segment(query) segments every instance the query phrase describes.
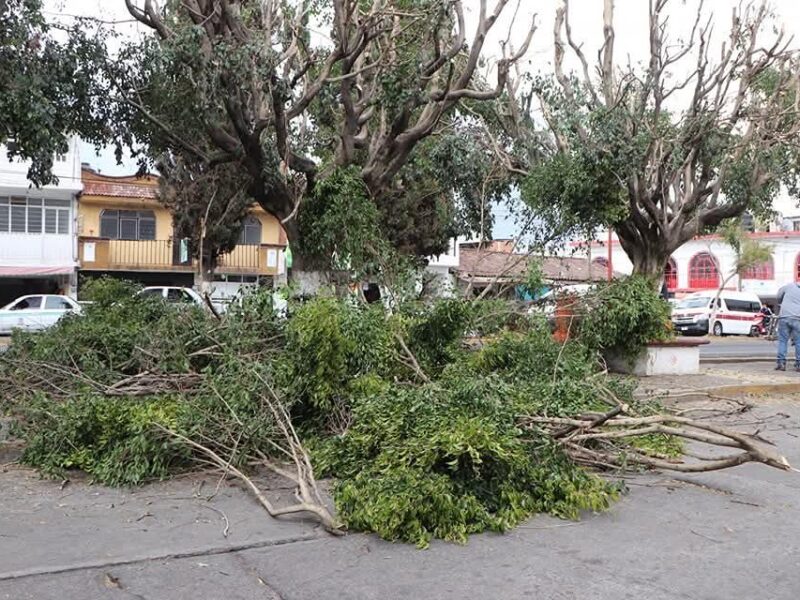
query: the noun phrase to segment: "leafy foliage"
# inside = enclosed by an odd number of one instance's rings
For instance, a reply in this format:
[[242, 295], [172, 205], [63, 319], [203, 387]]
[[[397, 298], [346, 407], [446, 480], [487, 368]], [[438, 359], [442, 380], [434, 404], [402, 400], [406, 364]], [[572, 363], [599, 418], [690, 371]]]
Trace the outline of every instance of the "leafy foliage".
[[602, 286], [597, 292], [595, 302], [590, 302], [590, 308], [580, 322], [580, 336], [583, 342], [595, 349], [613, 352], [631, 359], [636, 357], [649, 342], [664, 340], [670, 337], [670, 308], [667, 302], [659, 297], [651, 280], [641, 276], [633, 276]]
[[117, 302], [126, 302], [131, 298], [141, 289], [140, 285], [130, 281], [111, 277], [104, 275], [100, 277], [85, 278], [81, 283], [80, 288], [80, 300], [104, 306], [109, 306]]
[[[548, 400], [534, 396], [540, 376], [550, 379], [553, 373], [540, 368], [499, 370], [487, 375], [485, 370], [505, 348], [506, 356], [527, 356], [531, 344], [551, 347], [555, 354], [558, 346], [535, 336], [520, 338], [512, 335], [492, 344], [465, 363], [453, 363], [436, 382], [414, 388], [392, 386], [383, 392], [357, 400], [353, 408], [353, 426], [343, 435], [335, 439], [317, 456], [322, 470], [338, 477], [334, 496], [341, 515], [350, 527], [375, 531], [387, 539], [409, 541], [425, 547], [432, 536], [462, 542], [468, 534], [487, 529], [504, 531], [537, 512], [545, 512], [566, 518], [576, 518], [581, 510], [603, 510], [615, 496], [614, 489], [603, 481], [576, 468], [549, 440], [521, 431], [516, 425], [516, 417], [522, 412], [541, 408], [537, 403], [550, 404], [556, 402], [556, 394]], [[579, 409], [591, 405], [593, 396], [585, 393], [574, 401]]]
[[[340, 516], [351, 529], [373, 531], [387, 539], [408, 541], [424, 547], [433, 537], [461, 542], [471, 533], [488, 530], [505, 531], [537, 512], [575, 519], [585, 510], [604, 510], [617, 495], [617, 488], [577, 465], [545, 430], [520, 426], [520, 415], [570, 416], [608, 410], [607, 394], [611, 393], [640, 410], [627, 384], [608, 380], [598, 369], [597, 352], [580, 341], [556, 345], [543, 319], [498, 317], [482, 347], [468, 351], [463, 339], [489, 311], [502, 312], [494, 302], [477, 311], [475, 304], [453, 299], [428, 305], [403, 305], [390, 314], [383, 306], [322, 297], [291, 307], [288, 321], [275, 317], [269, 293], [247, 295], [218, 322], [201, 311], [178, 310], [160, 301], [131, 296], [126, 283], [98, 279], [89, 290], [95, 300], [80, 317], [68, 318], [42, 334], [17, 334], [8, 352], [0, 358], [0, 390], [5, 404], [19, 419], [19, 431], [27, 443], [23, 460], [49, 475], [62, 476], [71, 469], [83, 469], [99, 482], [115, 485], [136, 484], [186, 468], [197, 455], [165, 433], [165, 429], [214, 447], [236, 468], [250, 470], [249, 456], [283, 458], [274, 448], [281, 428], [263, 398], [274, 389], [311, 451], [317, 473], [334, 477], [334, 499]], [[680, 451], [668, 437], [654, 436], [635, 448], [658, 454]], [[142, 388], [146, 381], [179, 383], [170, 387]], [[31, 378], [31, 365], [54, 376]], [[612, 294], [622, 300], [640, 289]]]
[[385, 240], [381, 234], [378, 209], [370, 199], [366, 188], [356, 168], [339, 168], [317, 184], [300, 217], [303, 245], [299, 250], [318, 263], [330, 263], [333, 268], [354, 270], [357, 274], [377, 270], [376, 261], [384, 250]]
[[100, 67], [106, 59], [105, 35], [87, 22], [77, 21], [71, 27], [53, 26], [43, 17], [41, 0], [4, 0], [0, 9], [0, 136], [0, 143], [14, 142], [6, 147], [8, 159], [32, 160], [27, 177], [37, 186], [57, 181], [52, 172], [55, 155], [68, 152], [71, 136], [78, 134], [85, 140], [99, 144], [109, 138], [108, 110]]
[[79, 469], [91, 475], [95, 480], [110, 485], [136, 485], [152, 479], [162, 479], [190, 464], [190, 455], [186, 448], [156, 429], [155, 424], [174, 425], [181, 405], [174, 400], [162, 397], [133, 402], [126, 398], [108, 398], [86, 394], [64, 403], [53, 403], [41, 394], [31, 398], [25, 410], [25, 418], [18, 430], [27, 442], [22, 458], [24, 463], [36, 466], [44, 475], [63, 477], [66, 470]]
[[382, 306], [361, 306], [339, 301], [332, 298], [320, 298], [300, 307], [293, 315], [287, 327], [285, 351], [280, 361], [282, 387], [303, 407], [318, 415], [327, 413], [340, 401], [347, 400], [350, 394], [350, 385], [360, 377], [372, 373], [384, 375], [388, 367], [387, 355], [392, 345], [390, 334], [386, 328]]

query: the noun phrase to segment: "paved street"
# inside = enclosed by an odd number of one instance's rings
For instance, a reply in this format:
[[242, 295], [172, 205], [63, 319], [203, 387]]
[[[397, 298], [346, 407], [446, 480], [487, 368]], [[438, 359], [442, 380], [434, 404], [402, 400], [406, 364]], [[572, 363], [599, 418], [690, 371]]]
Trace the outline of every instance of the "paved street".
[[700, 353], [701, 359], [710, 358], [774, 358], [777, 350], [777, 342], [769, 341], [764, 338], [752, 338], [745, 336], [736, 336], [720, 337], [709, 336], [710, 343], [700, 347]]
[[[0, 599], [18, 600], [183, 599], [394, 599], [409, 598], [454, 599], [718, 600], [741, 599], [794, 600], [800, 595], [800, 474], [747, 465], [705, 476], [650, 475], [628, 480], [629, 493], [608, 512], [573, 523], [540, 517], [505, 535], [487, 534], [473, 537], [465, 547], [441, 542], [424, 551], [360, 534], [334, 539], [308, 523], [270, 520], [238, 487], [224, 486], [212, 500], [204, 499], [216, 486], [216, 476], [185, 478], [128, 492], [83, 484], [42, 481], [28, 471], [13, 469], [0, 475]], [[739, 427], [767, 435], [794, 464], [800, 464], [800, 405], [794, 399], [770, 402], [738, 418]]]

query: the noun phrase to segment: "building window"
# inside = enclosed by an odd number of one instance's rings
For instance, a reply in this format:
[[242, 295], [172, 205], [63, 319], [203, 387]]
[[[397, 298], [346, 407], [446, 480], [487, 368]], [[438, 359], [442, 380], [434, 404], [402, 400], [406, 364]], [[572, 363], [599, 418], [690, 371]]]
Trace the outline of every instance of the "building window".
[[53, 200], [37, 198], [0, 197], [0, 233], [30, 233], [39, 234], [43, 233], [64, 235], [69, 233], [70, 209], [70, 200]]
[[261, 242], [261, 221], [252, 216], [248, 216], [244, 221], [240, 234], [238, 244], [241, 245], [259, 245]]
[[774, 279], [774, 267], [772, 259], [769, 260], [744, 270], [741, 275], [741, 279], [746, 280], [770, 280]]
[[132, 240], [155, 240], [156, 224], [154, 211], [110, 210], [103, 210], [100, 217], [100, 237], [111, 239]]
[[708, 253], [701, 253], [694, 256], [689, 263], [689, 287], [692, 289], [716, 289], [719, 285], [719, 274], [716, 261], [712, 255]]
[[673, 291], [677, 289], [678, 285], [678, 279], [677, 266], [674, 259], [670, 258], [665, 266], [664, 277], [668, 292], [669, 291]]

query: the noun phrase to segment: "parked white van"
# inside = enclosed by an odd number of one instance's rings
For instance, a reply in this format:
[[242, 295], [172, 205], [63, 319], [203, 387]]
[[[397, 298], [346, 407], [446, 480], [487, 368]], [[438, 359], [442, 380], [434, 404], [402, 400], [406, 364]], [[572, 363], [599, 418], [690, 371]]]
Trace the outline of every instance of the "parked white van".
[[730, 291], [726, 290], [721, 293], [717, 303], [717, 311], [713, 310], [712, 303], [717, 291], [698, 292], [685, 297], [673, 307], [672, 321], [675, 331], [685, 335], [697, 334], [704, 335], [710, 332], [717, 336], [728, 335], [751, 335], [757, 332], [760, 316], [761, 301], [755, 293]]

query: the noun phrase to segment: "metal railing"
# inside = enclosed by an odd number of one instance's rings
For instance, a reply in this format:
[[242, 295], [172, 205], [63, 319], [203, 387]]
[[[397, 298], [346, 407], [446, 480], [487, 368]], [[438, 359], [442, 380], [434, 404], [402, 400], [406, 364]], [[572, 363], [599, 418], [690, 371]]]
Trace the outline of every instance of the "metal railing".
[[181, 264], [179, 259], [175, 260], [173, 244], [171, 240], [108, 240], [108, 262], [110, 267], [120, 267], [161, 269], [173, 266], [191, 267], [191, 262]]
[[218, 268], [227, 269], [235, 269], [250, 272], [260, 272], [265, 270], [267, 264], [261, 264], [261, 258], [262, 254], [260, 245], [238, 245], [230, 252], [219, 257], [218, 264]]
[[[82, 247], [83, 267], [99, 269], [171, 270], [186, 271], [191, 270], [197, 265], [189, 253], [186, 244], [179, 241], [167, 240], [125, 240], [89, 238], [80, 240]], [[241, 245], [219, 258], [217, 268], [229, 272], [260, 274], [268, 274], [274, 271], [277, 265], [267, 265], [267, 253], [277, 251], [279, 246], [271, 247], [256, 245]], [[86, 244], [93, 244], [92, 260], [86, 260], [87, 253], [83, 251]]]

